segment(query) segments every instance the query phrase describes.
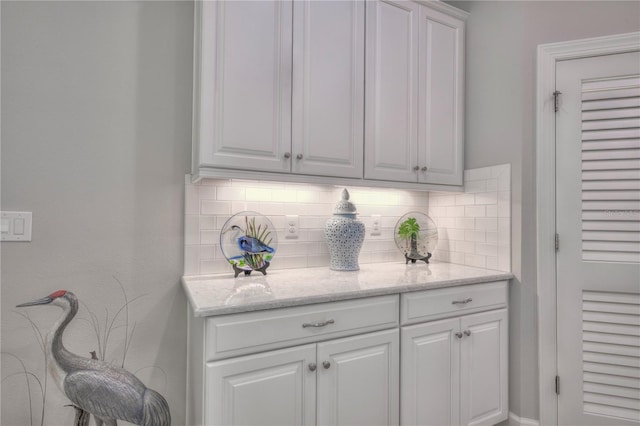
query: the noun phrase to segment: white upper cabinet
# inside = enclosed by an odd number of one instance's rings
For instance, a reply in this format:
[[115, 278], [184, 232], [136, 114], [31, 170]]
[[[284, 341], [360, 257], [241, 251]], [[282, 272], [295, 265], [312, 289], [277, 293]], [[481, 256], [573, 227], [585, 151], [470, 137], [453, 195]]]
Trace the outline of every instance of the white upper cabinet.
[[296, 173], [346, 177], [361, 178], [363, 169], [364, 71], [364, 13], [365, 3], [360, 1], [296, 1], [294, 5], [293, 48], [292, 171]]
[[200, 62], [197, 68], [194, 113], [194, 171], [209, 168], [238, 169], [248, 171], [264, 171], [361, 178], [363, 157], [364, 28], [364, 3], [347, 1], [248, 1], [208, 2], [197, 2], [199, 10], [196, 21], [200, 41], [199, 52]]
[[200, 62], [195, 79], [196, 87], [194, 99], [194, 171], [204, 167], [238, 168], [246, 170], [277, 171], [289, 171], [290, 165], [284, 154], [290, 151], [291, 139], [292, 3], [284, 1], [214, 2], [205, 1], [196, 3], [200, 13], [195, 25], [200, 34]]
[[464, 21], [439, 11], [422, 6], [420, 12], [419, 94], [418, 115], [419, 167], [420, 165], [419, 181], [437, 184], [462, 185], [463, 181], [464, 76]]
[[368, 4], [367, 14], [366, 99], [366, 121], [365, 178], [399, 181], [417, 181], [418, 149], [417, 117], [418, 105], [418, 48], [419, 4], [406, 1], [376, 1]]
[[463, 160], [464, 64], [464, 13], [438, 3], [420, 4], [404, 1], [380, 1], [368, 4], [367, 17], [366, 97], [365, 178], [409, 182], [418, 182], [449, 185], [462, 185]]
[[463, 150], [464, 20], [467, 14], [441, 2], [324, 0], [266, 1], [196, 1], [195, 36], [193, 159], [193, 177], [246, 178], [308, 182], [318, 182], [317, 176], [323, 176], [326, 183], [389, 186], [422, 188], [421, 184], [462, 186]]

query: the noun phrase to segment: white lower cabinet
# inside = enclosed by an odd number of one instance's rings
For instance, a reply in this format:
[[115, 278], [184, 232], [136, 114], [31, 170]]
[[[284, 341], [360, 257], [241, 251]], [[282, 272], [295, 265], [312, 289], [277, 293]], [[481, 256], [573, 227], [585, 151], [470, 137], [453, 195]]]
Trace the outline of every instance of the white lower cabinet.
[[206, 317], [188, 317], [188, 338], [187, 425], [244, 425], [368, 425], [373, 426], [396, 425], [494, 425], [508, 417], [507, 382], [507, 281], [494, 282], [348, 300]]
[[293, 348], [239, 357], [207, 364], [206, 371], [207, 400], [205, 404], [206, 425], [315, 425], [316, 373], [308, 368], [316, 363], [316, 345], [312, 344]]
[[318, 344], [318, 371], [317, 419], [319, 425], [399, 425], [399, 333], [397, 329], [326, 342]]
[[399, 421], [399, 336], [398, 329], [383, 331], [290, 348], [207, 363], [206, 370], [206, 392], [205, 423], [213, 425], [254, 425], [259, 426], [274, 425], [397, 425]]
[[508, 377], [507, 309], [500, 309], [486, 312], [402, 327], [401, 336], [401, 372], [402, 376], [401, 423], [405, 425], [493, 425], [508, 418]]

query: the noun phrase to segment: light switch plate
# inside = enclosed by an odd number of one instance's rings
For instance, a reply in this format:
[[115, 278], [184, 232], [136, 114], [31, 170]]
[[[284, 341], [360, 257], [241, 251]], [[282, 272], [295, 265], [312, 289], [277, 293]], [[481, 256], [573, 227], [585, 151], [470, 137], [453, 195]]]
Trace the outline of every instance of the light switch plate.
[[32, 212], [0, 212], [1, 226], [1, 241], [5, 242], [14, 241], [18, 241], [22, 242], [31, 241], [32, 227]]

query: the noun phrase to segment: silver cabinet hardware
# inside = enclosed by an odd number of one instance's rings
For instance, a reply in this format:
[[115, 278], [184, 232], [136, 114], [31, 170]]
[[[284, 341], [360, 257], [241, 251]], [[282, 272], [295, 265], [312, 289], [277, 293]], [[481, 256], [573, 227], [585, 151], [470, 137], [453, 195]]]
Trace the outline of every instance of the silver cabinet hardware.
[[415, 171], [418, 171], [420, 169], [419, 166], [418, 167], [417, 165], [413, 167], [414, 172]]
[[422, 172], [425, 172], [429, 169], [425, 166], [423, 166], [421, 169]]
[[459, 332], [456, 332], [455, 335], [456, 338], [461, 339], [463, 337], [463, 333]]
[[323, 361], [323, 366], [325, 369], [329, 369], [331, 365], [332, 364], [328, 361]]
[[296, 158], [299, 160], [303, 159], [303, 154], [299, 153], [301, 154], [297, 154]]
[[464, 331], [464, 335], [466, 336], [470, 336], [471, 335], [471, 331], [467, 329], [467, 330]]
[[291, 157], [291, 153], [289, 152], [285, 152], [284, 154], [284, 158], [287, 159], [289, 159]]
[[310, 363], [308, 366], [309, 370], [313, 372], [314, 371], [316, 370], [317, 366], [315, 363]]
[[303, 328], [314, 327], [323, 327], [330, 324], [334, 324], [335, 321], [333, 319], [329, 319], [329, 320], [321, 322], [315, 323], [303, 323], [302, 326]]
[[472, 301], [474, 299], [470, 298], [468, 298], [464, 300], [455, 301], [457, 300], [452, 301], [452, 304], [455, 305], [461, 304], [463, 305], [468, 303]]

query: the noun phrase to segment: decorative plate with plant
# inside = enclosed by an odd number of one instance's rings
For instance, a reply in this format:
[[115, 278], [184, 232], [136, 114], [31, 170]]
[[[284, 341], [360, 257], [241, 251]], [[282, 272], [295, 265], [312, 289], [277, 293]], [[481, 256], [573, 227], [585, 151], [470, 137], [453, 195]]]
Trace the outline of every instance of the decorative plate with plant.
[[259, 213], [250, 211], [243, 211], [232, 216], [223, 226], [220, 237], [220, 246], [223, 254], [229, 262], [234, 270], [236, 278], [242, 271], [246, 276], [255, 270], [265, 274], [272, 260], [277, 248], [277, 234], [273, 225], [269, 219]]
[[407, 264], [410, 260], [414, 264], [418, 259], [427, 263], [436, 247], [438, 239], [438, 233], [436, 225], [430, 217], [423, 213], [415, 211], [403, 215], [397, 222], [394, 233], [394, 238], [396, 245], [405, 257]]

